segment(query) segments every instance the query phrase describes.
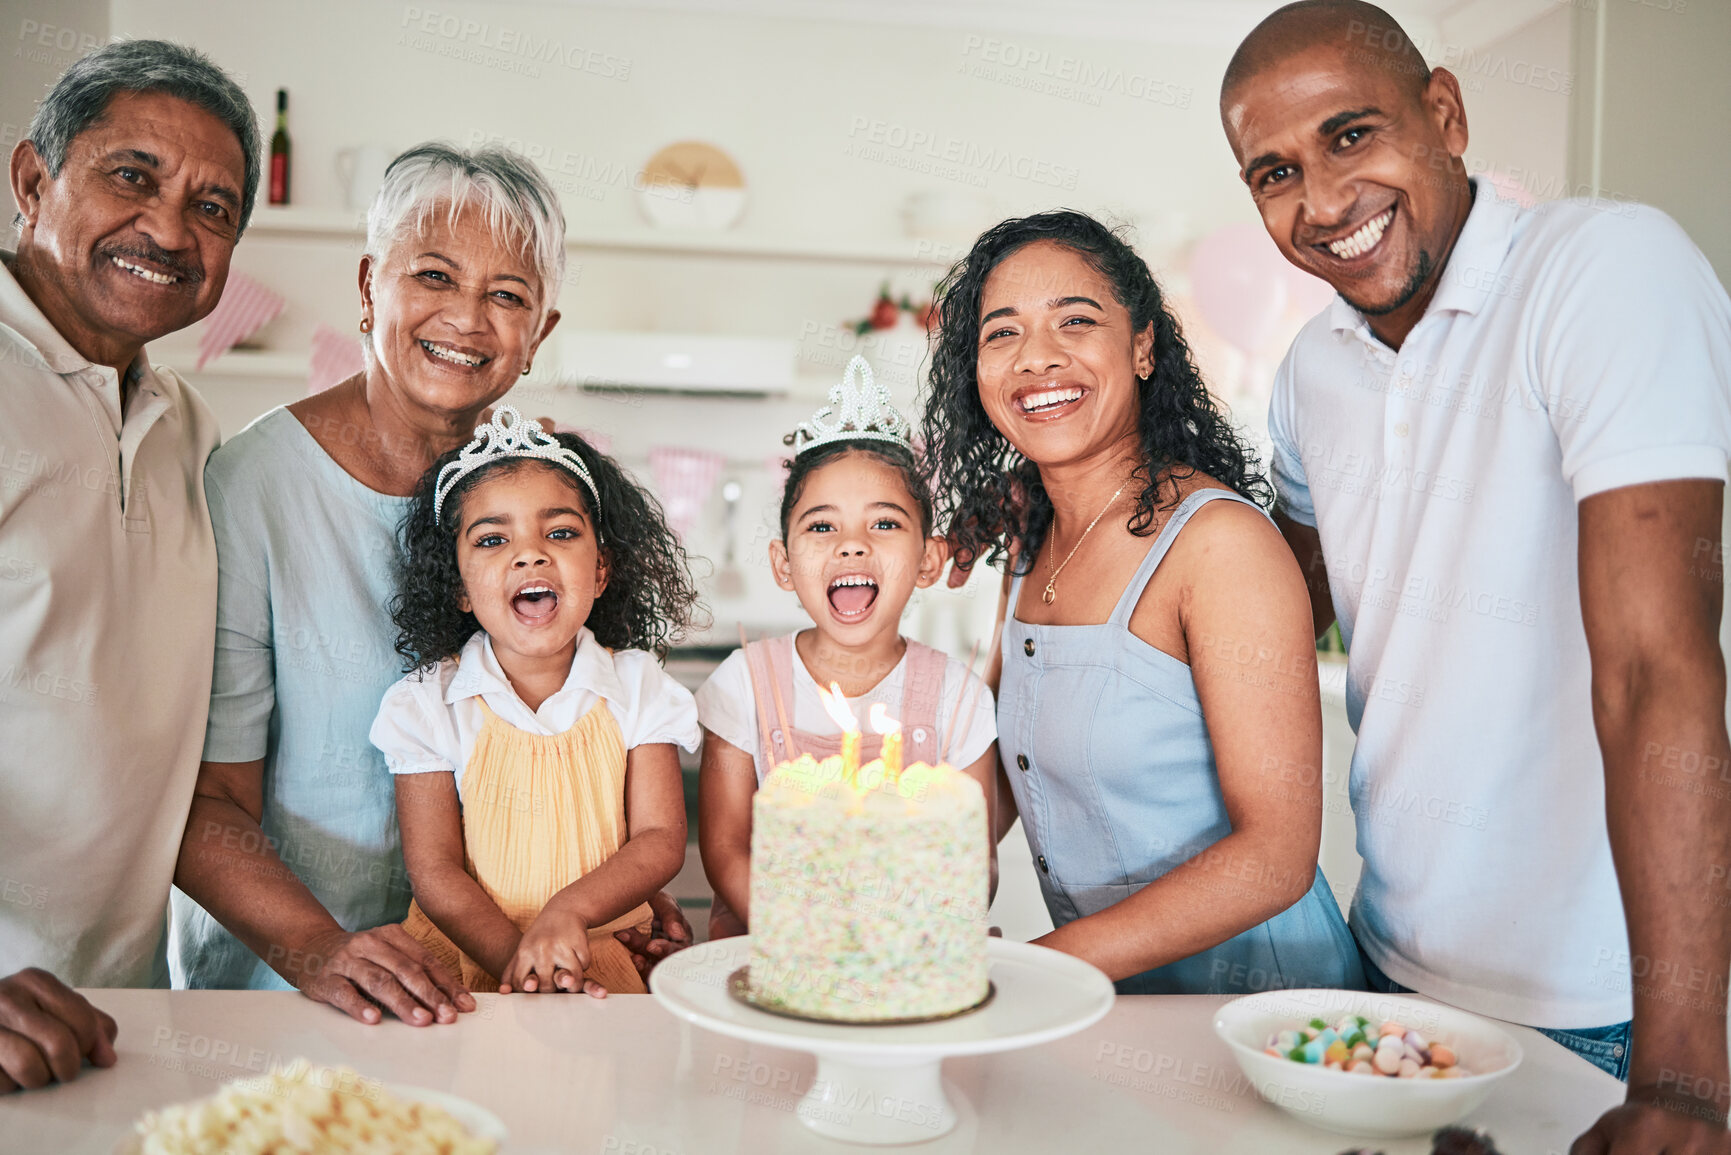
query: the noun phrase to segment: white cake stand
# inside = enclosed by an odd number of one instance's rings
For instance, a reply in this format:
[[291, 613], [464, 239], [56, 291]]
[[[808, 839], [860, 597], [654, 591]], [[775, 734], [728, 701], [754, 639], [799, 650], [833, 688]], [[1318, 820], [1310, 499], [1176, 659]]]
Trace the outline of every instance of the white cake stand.
[[804, 1021], [770, 1013], [742, 1003], [727, 992], [729, 975], [750, 961], [750, 937], [734, 937], [696, 946], [660, 961], [649, 977], [650, 992], [677, 1017], [717, 1033], [755, 1043], [812, 1053], [817, 1057], [816, 1077], [797, 1109], [804, 1126], [829, 1138], [870, 1145], [906, 1144], [939, 1138], [956, 1126], [956, 1115], [941, 1087], [941, 1062], [945, 1057], [992, 1053], [1041, 1044], [1087, 1028], [1108, 1013], [1116, 996], [1111, 982], [1096, 968], [1074, 957], [1031, 944], [989, 940], [989, 957], [994, 996], [979, 1009], [950, 1019], [911, 1025], [836, 1024]]

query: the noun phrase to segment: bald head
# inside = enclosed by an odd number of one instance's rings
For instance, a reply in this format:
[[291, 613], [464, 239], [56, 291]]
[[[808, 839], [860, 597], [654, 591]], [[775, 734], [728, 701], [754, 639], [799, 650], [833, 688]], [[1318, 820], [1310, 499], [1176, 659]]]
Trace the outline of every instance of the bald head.
[[1353, 65], [1380, 70], [1398, 79], [1402, 89], [1417, 99], [1423, 92], [1431, 74], [1427, 63], [1399, 24], [1381, 8], [1361, 0], [1301, 0], [1278, 9], [1254, 28], [1234, 53], [1222, 82], [1221, 103], [1224, 110], [1232, 93], [1263, 72], [1279, 68], [1299, 56], [1332, 48]]

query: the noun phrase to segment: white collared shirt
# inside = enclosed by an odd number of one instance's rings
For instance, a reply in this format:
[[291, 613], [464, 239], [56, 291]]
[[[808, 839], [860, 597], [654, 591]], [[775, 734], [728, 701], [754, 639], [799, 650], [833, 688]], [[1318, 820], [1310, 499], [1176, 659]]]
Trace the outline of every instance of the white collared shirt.
[[[1288, 516], [1318, 528], [1337, 615], [1350, 652], [1346, 707], [1358, 736], [1350, 783], [1364, 870], [1350, 921], [1368, 956], [1395, 981], [1476, 1012], [1535, 1026], [1583, 1029], [1631, 1017], [1629, 944], [1606, 830], [1604, 772], [1592, 715], [1590, 666], [1577, 581], [1577, 502], [1613, 488], [1674, 479], [1724, 479], [1731, 446], [1731, 305], [1704, 257], [1675, 223], [1654, 208], [1569, 201], [1519, 210], [1481, 184], [1434, 299], [1397, 354], [1340, 298], [1302, 330], [1279, 370], [1270, 409], [1275, 483]], [[1704, 555], [1666, 563], [1716, 571], [1722, 563], [1709, 543]], [[1668, 788], [1700, 787], [1679, 771]]]
[[74, 986], [167, 986], [163, 932], [170, 887], [200, 759], [214, 649], [217, 560], [202, 478], [205, 461], [219, 440], [215, 419], [196, 393], [173, 373], [138, 357], [123, 410], [119, 376], [79, 355], [33, 304], [4, 263], [0, 265], [0, 975], [34, 964]]
[[487, 633], [478, 630], [465, 645], [457, 660], [445, 659], [423, 681], [410, 673], [387, 690], [369, 736], [393, 774], [452, 772], [461, 797], [463, 772], [485, 720], [482, 702], [502, 721], [528, 733], [549, 736], [565, 733], [603, 700], [618, 723], [627, 750], [642, 745], [667, 742], [695, 752], [701, 739], [693, 695], [671, 677], [647, 651], [631, 649], [609, 652], [586, 627], [580, 630], [572, 666], [564, 685], [532, 711], [517, 694], [495, 656]]

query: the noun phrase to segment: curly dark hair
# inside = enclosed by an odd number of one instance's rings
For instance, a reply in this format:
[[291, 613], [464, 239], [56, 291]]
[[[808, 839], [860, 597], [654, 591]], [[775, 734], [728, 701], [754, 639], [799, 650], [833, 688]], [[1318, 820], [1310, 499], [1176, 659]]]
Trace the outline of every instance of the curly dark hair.
[[784, 487], [780, 510], [781, 539], [786, 540], [792, 514], [807, 481], [819, 468], [845, 456], [856, 453], [871, 456], [897, 471], [918, 508], [923, 536], [931, 533], [934, 517], [929, 485], [911, 449], [904, 445], [872, 439], [835, 441], [795, 456], [785, 462], [789, 471]]
[[1212, 400], [1192, 360], [1190, 350], [1147, 265], [1119, 234], [1090, 216], [1073, 210], [1055, 210], [1002, 222], [981, 235], [966, 256], [951, 268], [938, 287], [939, 339], [933, 353], [922, 423], [924, 460], [943, 525], [959, 561], [969, 564], [982, 557], [993, 565], [1007, 555], [1010, 541], [1020, 543], [1016, 572], [1028, 573], [1054, 515], [1036, 465], [1021, 455], [990, 420], [979, 398], [976, 370], [983, 289], [988, 276], [1005, 259], [1029, 244], [1050, 240], [1073, 250], [1112, 285], [1115, 299], [1129, 311], [1133, 332], [1153, 327], [1153, 374], [1138, 380], [1141, 462], [1133, 475], [1143, 482], [1127, 527], [1140, 537], [1155, 532], [1156, 511], [1177, 503], [1180, 481], [1200, 472], [1268, 508], [1274, 495], [1253, 454]]
[[[483, 480], [525, 469], [549, 469], [580, 497], [599, 533], [599, 548], [610, 569], [607, 587], [594, 604], [585, 624], [600, 643], [613, 649], [640, 648], [660, 656], [692, 626], [698, 599], [685, 552], [655, 498], [639, 486], [617, 463], [574, 434], [557, 433], [558, 443], [580, 455], [602, 496], [601, 509], [580, 479], [563, 467], [525, 458], [501, 458], [464, 476], [445, 497], [444, 509], [459, 512], [464, 496]], [[438, 472], [460, 453], [460, 447], [441, 456], [422, 477], [399, 529], [404, 551], [389, 609], [398, 631], [395, 647], [411, 673], [456, 655], [480, 626], [474, 615], [459, 609], [457, 600], [463, 591], [456, 544], [460, 516], [453, 515], [436, 525], [435, 489]]]

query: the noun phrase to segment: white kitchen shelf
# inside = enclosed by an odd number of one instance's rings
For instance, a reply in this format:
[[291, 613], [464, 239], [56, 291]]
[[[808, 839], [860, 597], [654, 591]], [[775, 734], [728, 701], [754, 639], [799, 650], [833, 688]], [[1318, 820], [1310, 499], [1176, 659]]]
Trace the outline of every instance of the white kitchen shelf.
[[209, 362], [201, 369], [195, 369], [197, 354], [175, 349], [153, 350], [153, 359], [176, 367], [178, 371], [194, 380], [213, 377], [274, 379], [283, 378], [304, 381], [309, 373], [310, 364], [308, 354], [273, 350], [231, 349]]
[[[898, 238], [874, 242], [838, 241], [758, 236], [727, 232], [669, 231], [640, 227], [605, 231], [567, 230], [566, 244], [571, 250], [799, 261], [943, 268], [965, 253], [965, 245]], [[263, 237], [310, 237], [352, 240], [365, 236], [363, 215], [345, 210], [298, 207], [260, 207], [254, 212], [247, 235]]]

